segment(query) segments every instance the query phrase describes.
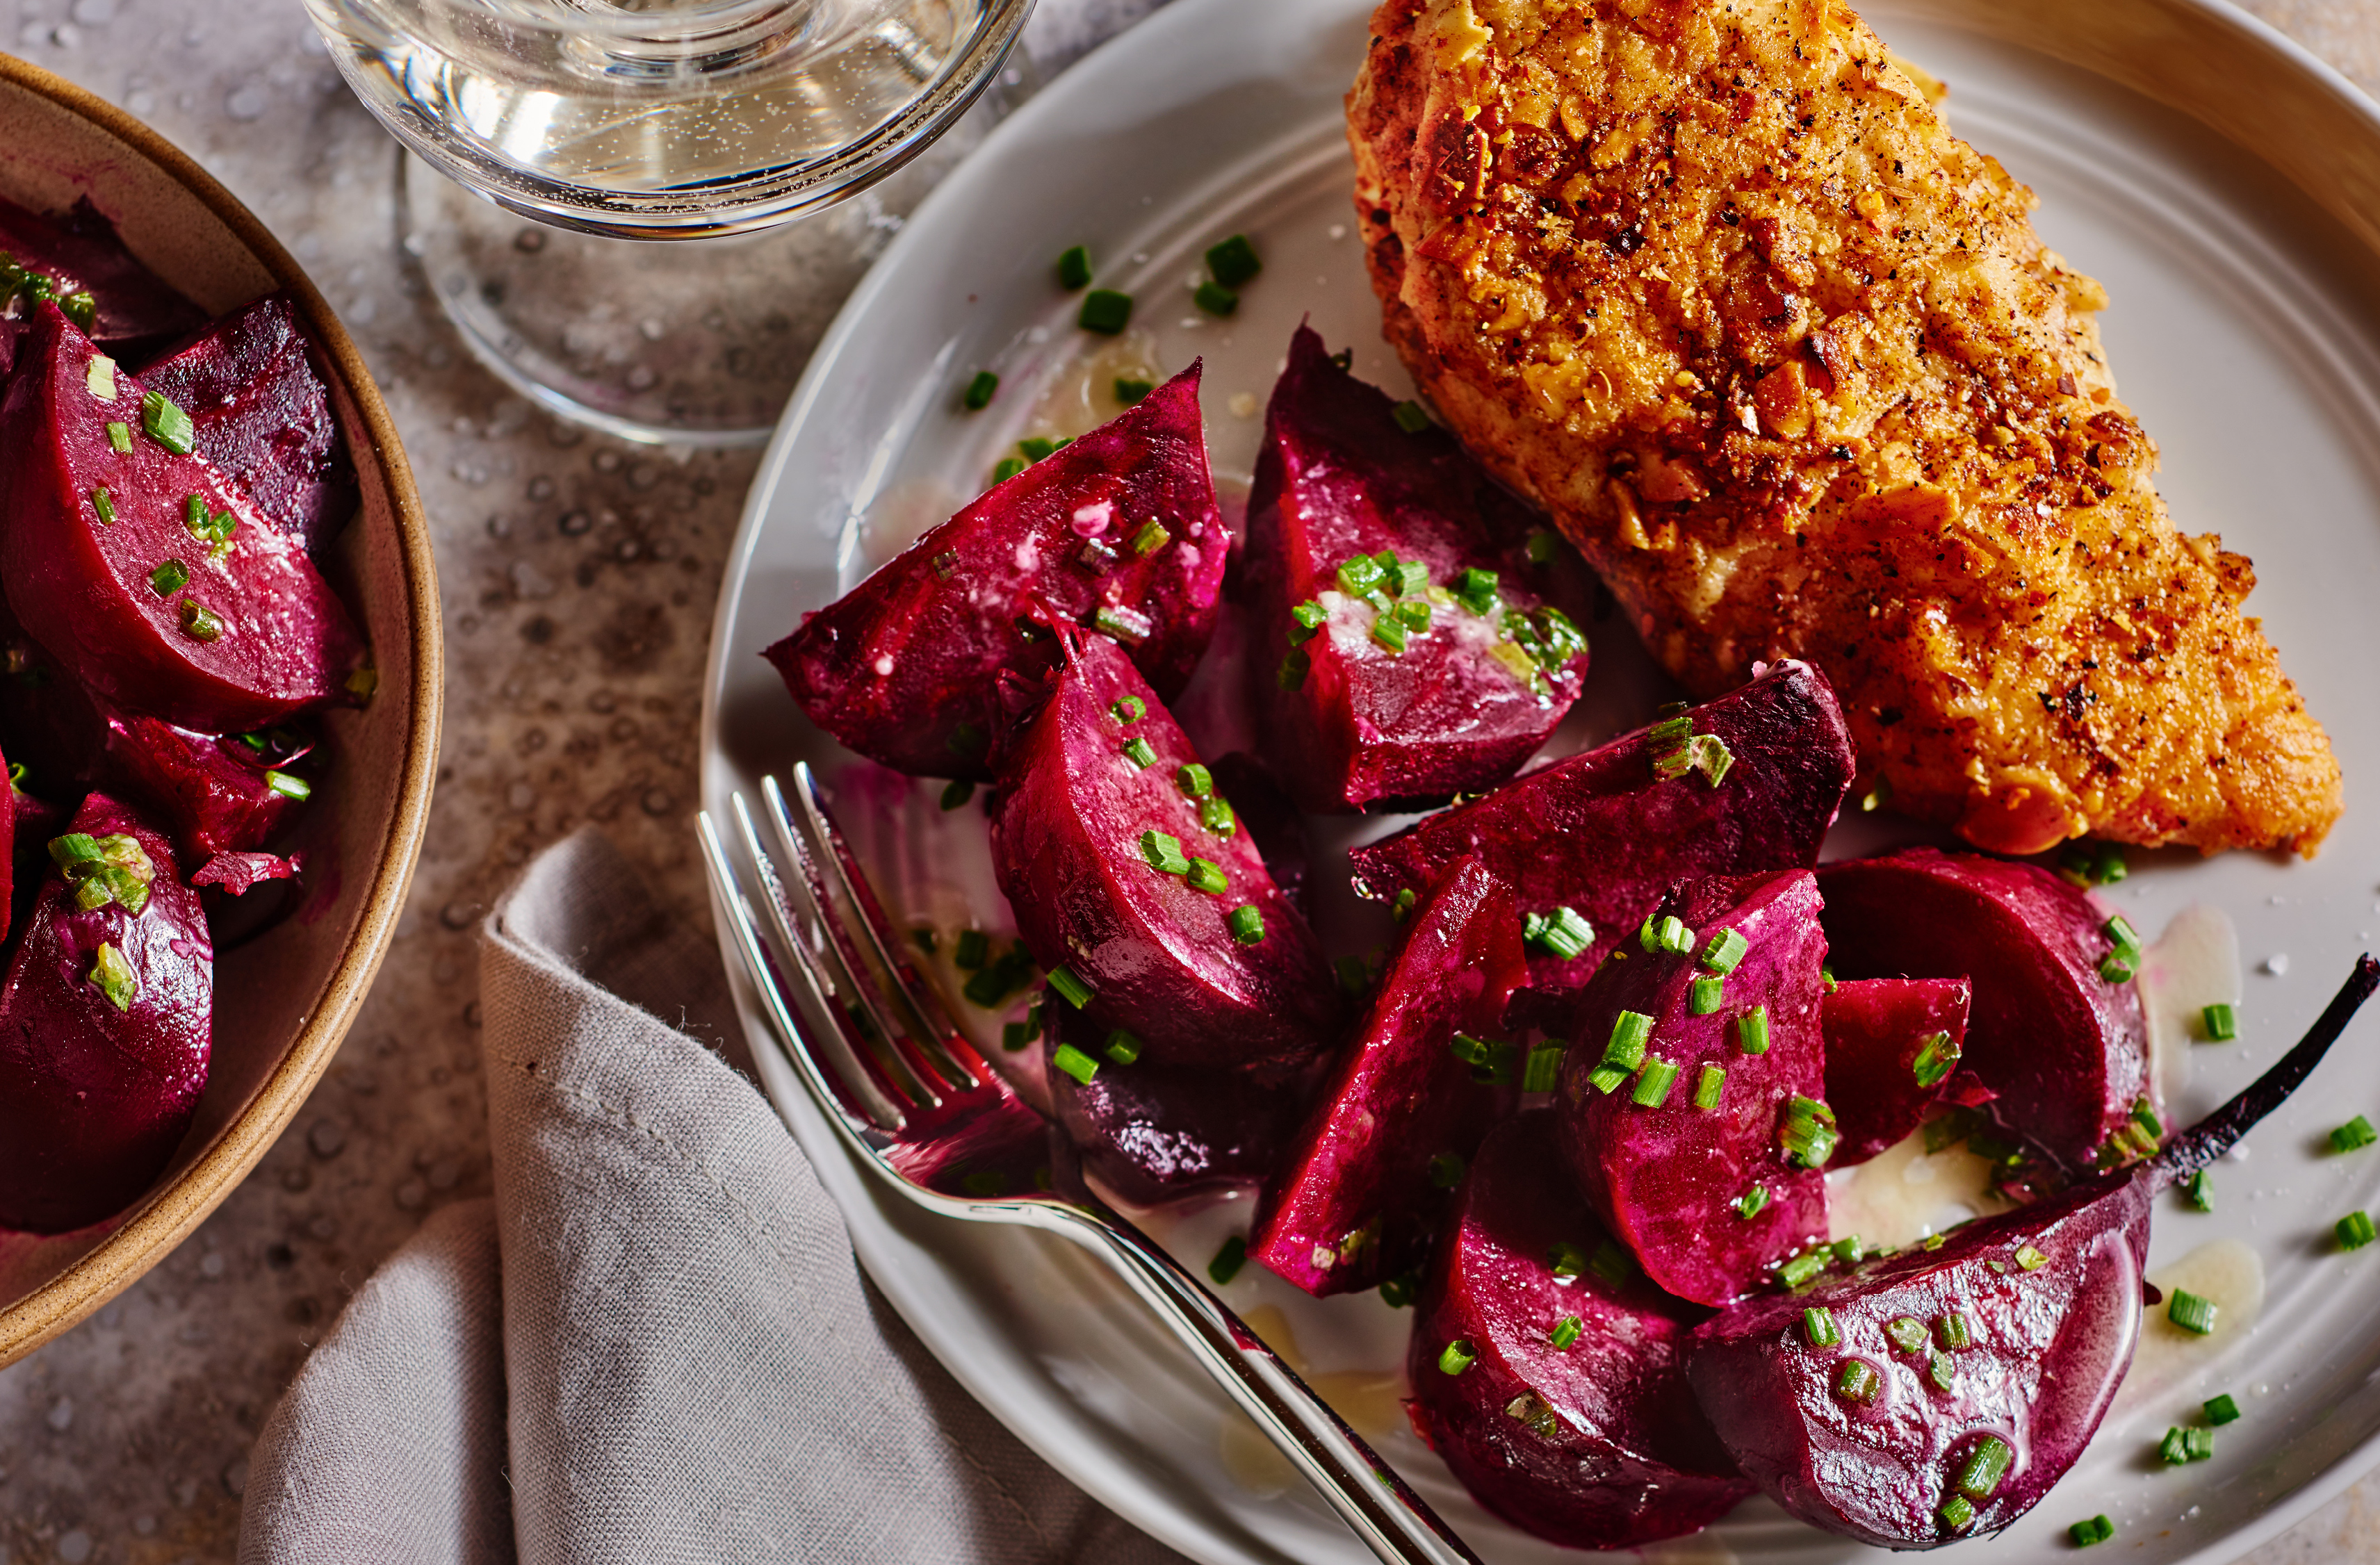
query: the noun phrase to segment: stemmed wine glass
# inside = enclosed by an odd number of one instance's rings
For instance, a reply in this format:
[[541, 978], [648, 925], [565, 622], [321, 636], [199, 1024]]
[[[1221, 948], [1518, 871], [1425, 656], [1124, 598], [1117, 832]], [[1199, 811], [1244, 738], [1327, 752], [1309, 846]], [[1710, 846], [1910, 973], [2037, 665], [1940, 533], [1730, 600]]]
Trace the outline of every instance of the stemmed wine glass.
[[[473, 351], [519, 391], [561, 414], [632, 439], [710, 446], [763, 441], [825, 321], [930, 178], [912, 164], [998, 81], [1033, 0], [306, 0], [350, 87], [407, 148], [400, 210], [403, 240]], [[935, 155], [947, 160], [970, 138], [959, 136]]]

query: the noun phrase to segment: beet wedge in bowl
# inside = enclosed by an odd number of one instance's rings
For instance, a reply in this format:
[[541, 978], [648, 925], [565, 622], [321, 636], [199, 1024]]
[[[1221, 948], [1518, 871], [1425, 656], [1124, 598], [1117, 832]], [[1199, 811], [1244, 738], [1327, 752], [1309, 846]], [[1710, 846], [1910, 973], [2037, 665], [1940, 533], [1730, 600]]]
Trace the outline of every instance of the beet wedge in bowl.
[[993, 777], [991, 698], [1002, 672], [1030, 680], [1048, 671], [1058, 656], [1051, 622], [1094, 626], [1123, 642], [1149, 685], [1169, 698], [1183, 688], [1214, 631], [1231, 540], [1214, 499], [1197, 398], [1199, 370], [1195, 363], [1124, 413], [990, 490], [764, 653], [811, 720], [851, 749], [905, 772], [981, 781]]

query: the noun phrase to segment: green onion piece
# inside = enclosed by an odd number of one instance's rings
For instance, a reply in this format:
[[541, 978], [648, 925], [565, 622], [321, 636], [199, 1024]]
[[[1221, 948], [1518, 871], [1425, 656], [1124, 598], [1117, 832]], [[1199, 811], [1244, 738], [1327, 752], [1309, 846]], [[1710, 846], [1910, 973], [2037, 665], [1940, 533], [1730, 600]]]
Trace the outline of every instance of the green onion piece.
[[1010, 1022], [1003, 1025], [1002, 1035], [1002, 1047], [1004, 1051], [1014, 1053], [1021, 1050], [1028, 1045], [1037, 1030], [1033, 1023], [1029, 1020], [1023, 1022]]
[[1785, 1262], [1779, 1269], [1779, 1279], [1790, 1288], [1799, 1288], [1825, 1270], [1828, 1260], [1822, 1253], [1812, 1252], [1797, 1256]]
[[1310, 634], [1320, 627], [1327, 622], [1328, 613], [1318, 601], [1308, 601], [1293, 606], [1291, 611], [1293, 618], [1300, 628]]
[[1956, 1480], [1956, 1486], [1960, 1493], [1973, 1500], [1986, 1500], [1996, 1492], [2012, 1460], [2013, 1452], [2010, 1447], [1997, 1437], [1986, 1435], [1969, 1456]]
[[1771, 1195], [1767, 1186], [1755, 1184], [1731, 1203], [1739, 1217], [1747, 1220], [1758, 1215], [1769, 1203]]
[[1372, 640], [1391, 653], [1402, 654], [1406, 649], [1408, 640], [1405, 624], [1391, 613], [1381, 613], [1375, 618], [1369, 632]]
[[152, 588], [160, 597], [168, 597], [187, 585], [188, 580], [188, 568], [180, 561], [168, 559], [151, 572], [148, 578]]
[[91, 292], [85, 290], [65, 296], [57, 301], [61, 311], [81, 330], [88, 332], [94, 326], [98, 302]]
[[1262, 270], [1262, 263], [1252, 245], [1244, 235], [1235, 234], [1205, 251], [1206, 263], [1218, 282], [1229, 287], [1237, 288], [1252, 279]]
[[1491, 617], [1501, 607], [1498, 575], [1494, 571], [1474, 566], [1465, 568], [1457, 577], [1453, 588], [1456, 597], [1475, 613], [1484, 617]]
[[1929, 1356], [1926, 1372], [1928, 1380], [1940, 1391], [1947, 1393], [1954, 1391], [1957, 1384], [1957, 1370], [1953, 1360], [1947, 1353], [1936, 1353]]
[[2103, 932], [2110, 940], [2116, 953], [2123, 957], [2129, 964], [2137, 966], [2143, 953], [2143, 948], [2137, 933], [2126, 919], [2119, 915], [2109, 917], [2103, 926]]
[[2218, 1426], [2238, 1420], [2241, 1415], [2241, 1412], [2233, 1397], [2226, 1392], [2209, 1400], [2203, 1404], [2204, 1412], [2210, 1425]]
[[1266, 932], [1261, 911], [1253, 905], [1245, 905], [1232, 911], [1226, 917], [1227, 927], [1234, 940], [1246, 946], [1259, 943], [1264, 940]]
[[1129, 1065], [1136, 1062], [1143, 1050], [1142, 1042], [1134, 1035], [1123, 1028], [1111, 1029], [1104, 1043], [1103, 1051], [1109, 1059], [1120, 1065]]
[[2098, 964], [2098, 975], [2106, 981], [2112, 984], [2120, 984], [2131, 981], [2135, 975], [2133, 967], [2124, 960], [2119, 953], [2110, 952]]
[[2180, 1466], [2190, 1461], [2184, 1432], [2180, 1426], [2168, 1427], [2160, 1444], [2158, 1453], [2160, 1460], [2168, 1465]]
[[1087, 1086], [1094, 1080], [1099, 1070], [1099, 1062], [1069, 1044], [1061, 1043], [1050, 1057], [1050, 1064]]
[[1860, 1256], [1863, 1247], [1859, 1239], [1854, 1233], [1824, 1246], [1836, 1263], [1848, 1266], [1856, 1263]]
[[1804, 1334], [1809, 1345], [1817, 1348], [1826, 1348], [1839, 1345], [1841, 1340], [1839, 1327], [1828, 1308], [1815, 1305], [1805, 1308], [1803, 1318]]
[[2205, 1006], [2201, 1013], [2202, 1031], [2206, 1041], [2229, 1041], [2238, 1037], [2235, 1008], [2231, 1004], [2218, 1003]]
[[1228, 317], [1235, 312], [1239, 300], [1235, 292], [1212, 281], [1201, 281], [1193, 291], [1193, 303], [1203, 312], [1219, 317]]
[[1900, 1351], [1912, 1353], [1924, 1351], [1929, 1344], [1929, 1336], [1923, 1323], [1911, 1316], [1901, 1316], [1888, 1323], [1885, 1328], [1887, 1336]]
[[1731, 928], [1724, 928], [1711, 936], [1700, 957], [1701, 964], [1711, 972], [1723, 977], [1732, 973], [1748, 951], [1748, 940]]
[[176, 455], [189, 455], [194, 448], [194, 424], [187, 413], [161, 393], [152, 391], [143, 394], [141, 417], [144, 431]]
[[1245, 1237], [1233, 1235], [1224, 1241], [1207, 1268], [1210, 1280], [1219, 1286], [1229, 1284], [1239, 1273], [1246, 1261], [1247, 1250]]
[[1770, 1046], [1767, 1009], [1764, 1003], [1739, 1016], [1735, 1024], [1739, 1049], [1747, 1055], [1763, 1055]]
[[1155, 763], [1158, 758], [1154, 749], [1144, 737], [1135, 736], [1122, 747], [1121, 753], [1138, 769], [1144, 770]]
[[1116, 402], [1126, 406], [1135, 406], [1152, 393], [1155, 388], [1154, 382], [1148, 380], [1117, 376], [1111, 387]]
[[1152, 518], [1145, 523], [1131, 539], [1130, 546], [1135, 556], [1145, 558], [1165, 546], [1171, 540], [1172, 534], [1160, 523]]
[[2114, 1525], [2104, 1513], [2084, 1521], [2074, 1523], [2069, 1529], [2070, 1538], [2078, 1547], [2090, 1547], [2111, 1539], [2115, 1535]]
[[1396, 404], [1391, 410], [1392, 419], [1402, 431], [1408, 434], [1417, 434], [1429, 428], [1430, 419], [1418, 402], [1409, 400]]
[[1417, 894], [1411, 887], [1400, 891], [1391, 901], [1391, 915], [1401, 921], [1417, 904]]
[[1600, 1243], [1588, 1263], [1588, 1269], [1609, 1285], [1619, 1287], [1628, 1282], [1634, 1274], [1635, 1264], [1630, 1253], [1609, 1238]]
[[2028, 1243], [2020, 1246], [2013, 1257], [2020, 1268], [2028, 1272], [2037, 1270], [2047, 1264], [2048, 1256]]
[[1602, 1064], [1633, 1073], [1644, 1062], [1653, 1023], [1650, 1014], [1623, 1010], [1617, 1014], [1601, 1060]]
[[1880, 1389], [1881, 1380], [1877, 1371], [1864, 1360], [1854, 1357], [1844, 1360], [1833, 1383], [1836, 1394], [1845, 1400], [1861, 1403], [1873, 1402]]
[[2183, 1187], [2185, 1197], [2193, 1208], [2202, 1212], [2211, 1212], [2214, 1208], [2212, 1176], [2204, 1169], [2193, 1172]]
[[1192, 890], [1217, 895], [1222, 894], [1228, 888], [1228, 880], [1220, 866], [1214, 861], [1201, 857], [1192, 857], [1185, 881]]
[[1111, 706], [1110, 713], [1120, 724], [1128, 725], [1140, 720], [1146, 713], [1146, 704], [1139, 697], [1128, 695], [1120, 698]]
[[47, 845], [48, 853], [59, 868], [69, 870], [78, 864], [101, 860], [103, 856], [96, 839], [85, 833], [67, 833], [50, 840]]
[[998, 374], [988, 370], [979, 370], [969, 382], [962, 396], [962, 406], [968, 411], [978, 411], [989, 406], [997, 391], [1000, 382]]
[[1077, 244], [1062, 252], [1055, 264], [1056, 276], [1061, 286], [1069, 292], [1086, 286], [1092, 277], [1092, 266], [1087, 247]]
[[1073, 1008], [1079, 1010], [1088, 1003], [1095, 991], [1065, 965], [1062, 964], [1049, 970], [1047, 977], [1049, 986], [1059, 993]]
[[1451, 1153], [1443, 1153], [1431, 1158], [1427, 1171], [1429, 1183], [1436, 1189], [1451, 1189], [1461, 1182], [1466, 1166], [1463, 1157]]
[[1045, 437], [1026, 437], [1018, 442], [1017, 451], [1029, 462], [1038, 462], [1052, 455], [1057, 448], [1055, 443]]
[[1946, 1242], [1948, 1235], [1941, 1233], [1932, 1233], [1925, 1236], [1920, 1243], [1923, 1249], [1929, 1252], [1940, 1249]]
[[103, 525], [112, 526], [116, 519], [116, 511], [110, 492], [105, 486], [98, 486], [91, 492], [91, 498], [94, 508]]
[[2359, 1249], [2372, 1243], [2376, 1235], [2374, 1222], [2366, 1212], [2357, 1209], [2336, 1222], [2334, 1231], [2341, 1247], [2348, 1250]]
[[1356, 555], [1342, 563], [1337, 569], [1335, 576], [1338, 588], [1349, 596], [1360, 598], [1380, 587], [1386, 576], [1385, 569], [1369, 555]]
[[1201, 763], [1190, 762], [1178, 769], [1175, 777], [1178, 788], [1185, 795], [1193, 798], [1203, 798], [1211, 794], [1213, 787], [1212, 772]]
[[180, 624], [182, 631], [192, 639], [203, 643], [212, 643], [221, 638], [225, 629], [223, 620], [212, 611], [192, 599], [184, 599], [180, 610]]
[[2164, 1136], [2164, 1127], [2153, 1106], [2146, 1098], [2136, 1098], [2128, 1114], [2131, 1123], [2147, 1141], [2149, 1150], [2153, 1153]]
[[1779, 1141], [1790, 1160], [1802, 1167], [1815, 1170], [1824, 1166], [1840, 1141], [1834, 1112], [1821, 1101], [1797, 1096], [1790, 1099]]
[[2329, 1134], [2329, 1141], [2334, 1153], [2343, 1153], [2362, 1148], [2380, 1141], [2380, 1132], [2375, 1132], [2366, 1116], [2359, 1115], [2345, 1123], [2333, 1129]]
[[89, 979], [119, 1013], [128, 1013], [139, 989], [138, 977], [129, 964], [113, 943], [103, 942], [98, 946]]
[[1591, 1086], [1599, 1093], [1607, 1096], [1626, 1081], [1631, 1074], [1628, 1070], [1609, 1065], [1599, 1065], [1589, 1073], [1588, 1080]]
[[1717, 1110], [1721, 1105], [1727, 1076], [1725, 1068], [1714, 1063], [1706, 1063], [1702, 1066], [1693, 1097], [1694, 1108], [1707, 1111]]
[[1548, 1335], [1548, 1345], [1556, 1351], [1565, 1351], [1574, 1344], [1583, 1333], [1583, 1321], [1577, 1315], [1561, 1316]]
[[1920, 1088], [1933, 1088], [1944, 1081], [1958, 1063], [1961, 1056], [1961, 1047], [1948, 1031], [1937, 1031], [1924, 1039], [1912, 1065], [1912, 1078]]
[[1468, 1340], [1457, 1338], [1450, 1341], [1442, 1351], [1437, 1362], [1439, 1370], [1449, 1376], [1459, 1376], [1471, 1366], [1476, 1356], [1473, 1344]]
[[1948, 1352], [1963, 1351], [1973, 1344], [1972, 1331], [1967, 1318], [1961, 1312], [1950, 1312], [1936, 1319], [1933, 1324], [1935, 1339], [1938, 1346]]
[[1021, 457], [1007, 457], [997, 463], [993, 470], [993, 482], [997, 484], [1004, 482], [1017, 476], [1026, 470], [1027, 465]]
[[1973, 1523], [1975, 1513], [1973, 1504], [1962, 1495], [1953, 1495], [1937, 1509], [1937, 1516], [1944, 1525], [1952, 1532], [1962, 1532]]
[[2218, 1308], [2212, 1301], [2183, 1290], [2176, 1290], [2168, 1307], [2168, 1318], [2175, 1326], [2197, 1335], [2206, 1335], [2213, 1330]]
[[1838, 981], [1829, 964], [1822, 964], [1820, 974], [1822, 989], [1826, 992], [1834, 992], [1838, 987]]
[[1201, 822], [1207, 829], [1220, 836], [1229, 836], [1236, 832], [1236, 817], [1229, 802], [1219, 793], [1200, 801], [1199, 812]]
[[1396, 619], [1409, 631], [1425, 631], [1428, 629], [1433, 618], [1432, 605], [1425, 599], [1402, 599], [1395, 605]]
[[118, 421], [108, 421], [105, 426], [107, 437], [111, 446], [117, 454], [129, 454], [132, 448], [128, 423]]
[[1524, 924], [1524, 937], [1556, 958], [1564, 961], [1573, 960], [1585, 952], [1594, 940], [1594, 932], [1590, 924], [1573, 909], [1565, 905], [1555, 908], [1542, 916], [1533, 929]]
[[1078, 324], [1082, 329], [1104, 334], [1113, 335], [1122, 333], [1129, 323], [1133, 310], [1133, 298], [1127, 294], [1114, 290], [1096, 289], [1086, 295], [1078, 315]]
[[1682, 703], [1673, 703], [1662, 709], [1665, 714], [1647, 730], [1649, 741], [1658, 747], [1682, 743], [1692, 735], [1692, 721]]
[[990, 939], [982, 929], [969, 928], [960, 932], [954, 947], [953, 964], [962, 970], [973, 971], [983, 967], [990, 958]]
[[1385, 1279], [1378, 1284], [1378, 1295], [1383, 1303], [1393, 1308], [1403, 1308], [1411, 1305], [1420, 1285], [1418, 1277], [1411, 1272], [1399, 1277]]
[[1663, 917], [1657, 927], [1656, 934], [1661, 952], [1672, 954], [1688, 954], [1693, 951], [1695, 934], [1679, 919], [1672, 916]]
[[2183, 1431], [2184, 1447], [2188, 1461], [2196, 1462], [2210, 1459], [2214, 1453], [2214, 1435], [2210, 1428], [2188, 1428]]
[[310, 784], [301, 778], [275, 770], [268, 770], [264, 776], [265, 786], [273, 793], [293, 800], [302, 801], [310, 797]]
[[953, 811], [965, 806], [972, 797], [975, 784], [968, 780], [956, 780], [948, 783], [940, 796], [940, 807], [944, 812]]
[[1402, 599], [1420, 599], [1431, 585], [1427, 564], [1420, 561], [1396, 561], [1392, 554], [1383, 564], [1388, 574], [1384, 584], [1386, 590]]
[[1547, 1093], [1555, 1090], [1564, 1052], [1563, 1047], [1558, 1044], [1548, 1044], [1532, 1048], [1527, 1052], [1523, 1075], [1522, 1088], [1525, 1093]]
[[1705, 976], [1694, 978], [1691, 984], [1689, 1010], [1691, 1015], [1703, 1015], [1715, 1013], [1720, 1010], [1724, 1000], [1724, 980], [1717, 977]]
[[1575, 1244], [1568, 1241], [1558, 1241], [1548, 1249], [1548, 1265], [1553, 1275], [1561, 1279], [1575, 1278], [1586, 1268], [1587, 1259], [1584, 1252]]

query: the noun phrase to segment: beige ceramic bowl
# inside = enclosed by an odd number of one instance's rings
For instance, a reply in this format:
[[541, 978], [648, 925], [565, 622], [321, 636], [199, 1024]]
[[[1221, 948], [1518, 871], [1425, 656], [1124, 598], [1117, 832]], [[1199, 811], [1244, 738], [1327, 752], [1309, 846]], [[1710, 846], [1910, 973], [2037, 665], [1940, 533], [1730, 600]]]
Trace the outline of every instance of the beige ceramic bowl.
[[325, 840], [310, 856], [305, 900], [296, 915], [219, 961], [212, 1076], [182, 1147], [148, 1195], [109, 1222], [55, 1238], [0, 1233], [0, 1365], [16, 1360], [94, 1311], [163, 1257], [216, 1207], [274, 1142], [324, 1070], [362, 1001], [395, 930], [420, 843], [432, 786], [441, 707], [442, 640], [433, 559], [422, 510], [391, 419], [354, 346], [295, 261], [237, 200], [187, 156], [117, 108], [49, 73], [0, 54], [0, 193], [36, 211], [59, 211], [87, 193], [148, 267], [207, 310], [217, 314], [277, 288], [290, 292], [329, 359], [331, 394], [360, 479], [361, 504], [324, 566], [368, 633], [381, 678], [370, 705], [326, 720], [334, 782], [311, 808], [327, 813]]

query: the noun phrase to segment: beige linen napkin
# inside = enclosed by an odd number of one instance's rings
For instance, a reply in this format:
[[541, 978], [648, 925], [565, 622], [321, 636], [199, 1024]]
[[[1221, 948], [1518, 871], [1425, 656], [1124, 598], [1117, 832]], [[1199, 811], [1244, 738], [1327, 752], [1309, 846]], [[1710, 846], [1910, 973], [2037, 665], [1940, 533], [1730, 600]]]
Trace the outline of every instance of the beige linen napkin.
[[585, 831], [543, 853], [487, 924], [481, 972], [495, 1193], [441, 1210], [358, 1292], [273, 1413], [252, 1455], [240, 1550], [242, 1565], [457, 1565], [797, 1559], [855, 1565], [1182, 1565], [1043, 1464], [956, 1385], [858, 1274], [840, 1218], [768, 1103], [698, 1038], [733, 1036], [717, 951], [660, 912], [634, 871], [600, 835]]

